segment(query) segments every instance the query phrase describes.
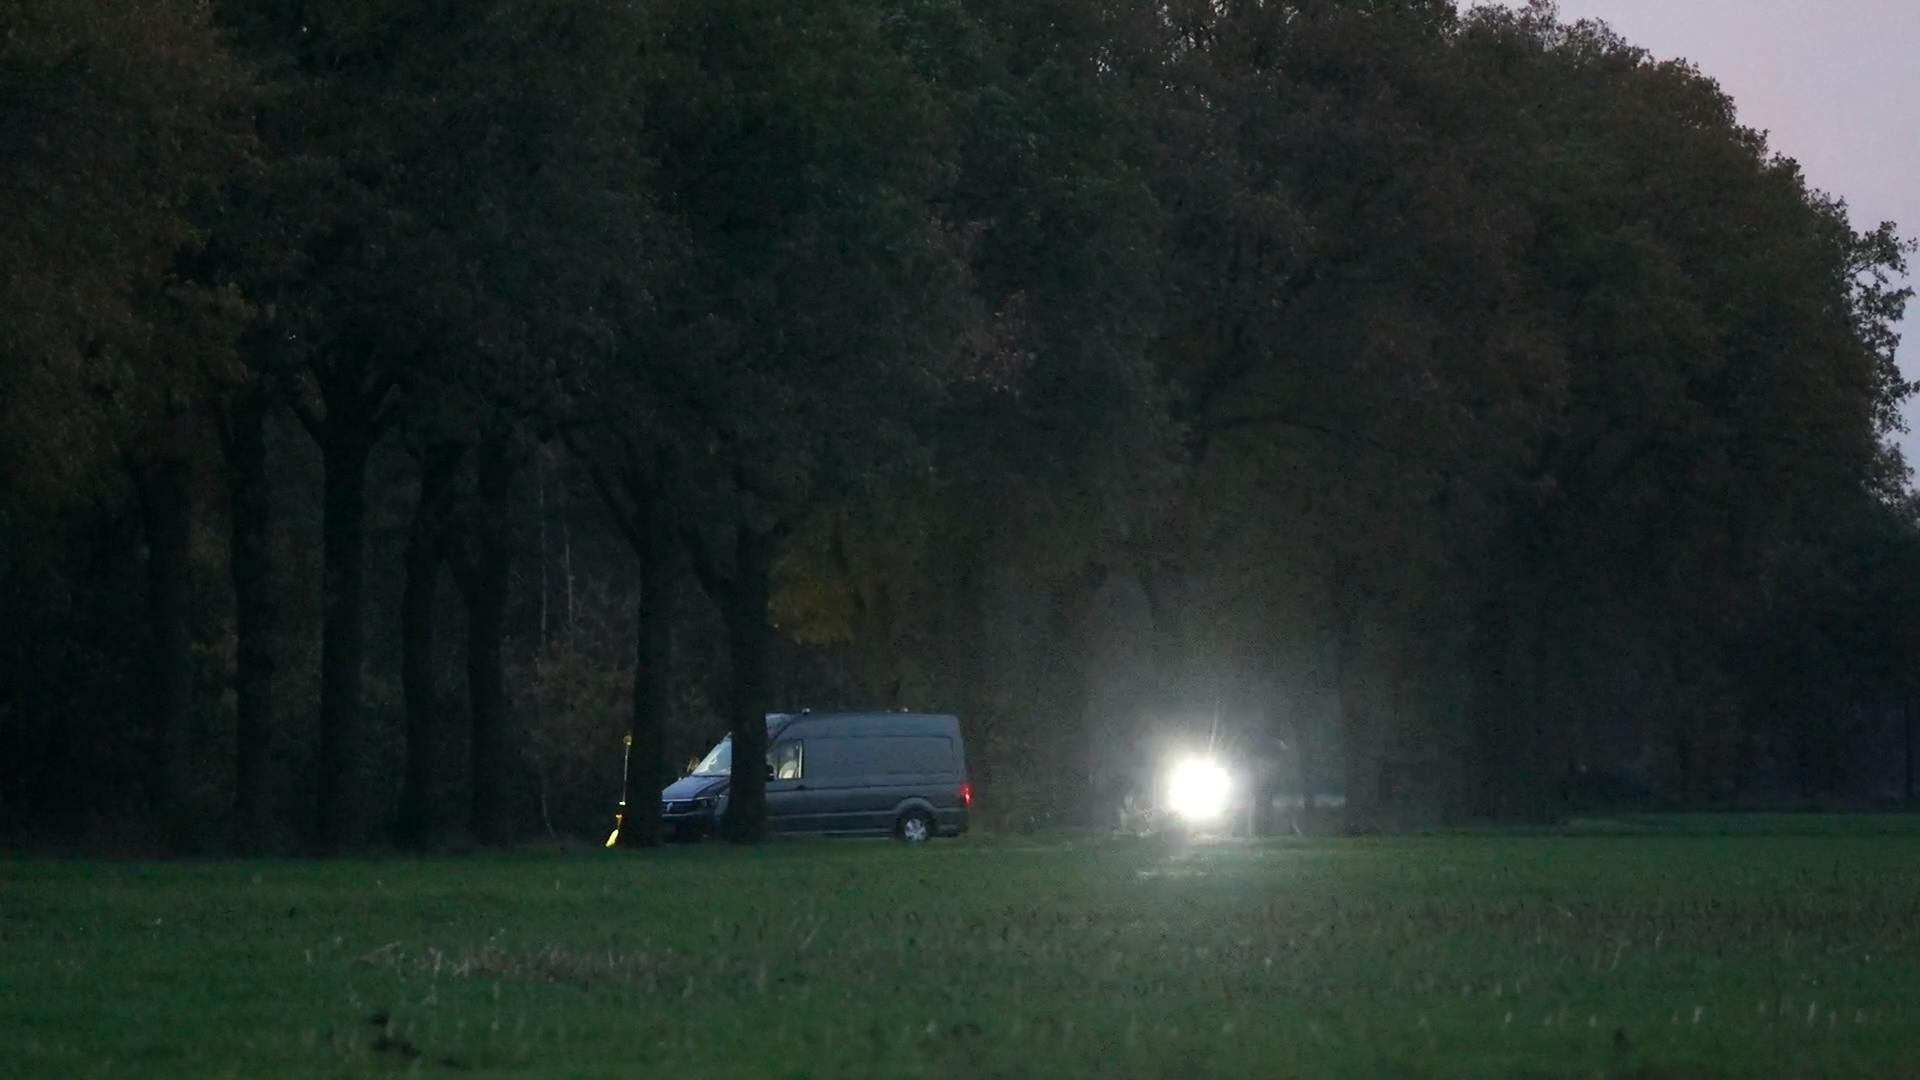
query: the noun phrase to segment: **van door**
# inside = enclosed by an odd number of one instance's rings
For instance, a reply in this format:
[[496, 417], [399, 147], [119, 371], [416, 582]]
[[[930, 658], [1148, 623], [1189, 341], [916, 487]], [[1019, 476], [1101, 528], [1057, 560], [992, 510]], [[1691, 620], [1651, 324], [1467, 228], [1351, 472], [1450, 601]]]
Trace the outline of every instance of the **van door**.
[[815, 830], [838, 832], [881, 831], [891, 826], [885, 816], [894, 804], [880, 805], [887, 798], [880, 786], [886, 783], [876, 766], [875, 745], [880, 740], [868, 735], [833, 735], [809, 740], [807, 752], [808, 784], [811, 794], [810, 806], [818, 816], [812, 826]]
[[776, 743], [766, 756], [771, 773], [766, 780], [766, 821], [777, 832], [821, 832], [831, 827], [831, 810], [838, 793], [807, 770], [812, 763], [808, 749], [818, 745], [818, 740], [794, 738]]
[[805, 781], [805, 746], [802, 739], [778, 741], [768, 751], [767, 809], [769, 826], [776, 831], [802, 832], [817, 829], [817, 811], [812, 804], [814, 796]]

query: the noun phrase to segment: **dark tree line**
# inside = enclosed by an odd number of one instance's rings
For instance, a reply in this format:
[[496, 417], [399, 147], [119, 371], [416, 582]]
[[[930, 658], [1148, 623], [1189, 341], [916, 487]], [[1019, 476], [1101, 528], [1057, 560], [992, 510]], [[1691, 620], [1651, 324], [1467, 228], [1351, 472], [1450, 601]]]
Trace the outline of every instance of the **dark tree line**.
[[[1170, 733], [1221, 733], [1269, 794], [1343, 793], [1352, 830], [1444, 819], [1546, 819], [1581, 804], [1746, 805], [1911, 799], [1920, 522], [1891, 434], [1908, 391], [1893, 362], [1909, 245], [1888, 225], [1864, 231], [1746, 127], [1711, 79], [1542, 6], [1462, 12], [1446, 0], [819, 0], [412, 0], [403, 4], [0, 1], [0, 832], [22, 841], [308, 850], [588, 833], [605, 826], [631, 734], [632, 843], [658, 842], [653, 784], [725, 731], [756, 762], [770, 708], [845, 705], [955, 709], [967, 720], [985, 817], [1000, 824], [1087, 821]], [[737, 777], [727, 831], [749, 841], [765, 829], [759, 770]]]

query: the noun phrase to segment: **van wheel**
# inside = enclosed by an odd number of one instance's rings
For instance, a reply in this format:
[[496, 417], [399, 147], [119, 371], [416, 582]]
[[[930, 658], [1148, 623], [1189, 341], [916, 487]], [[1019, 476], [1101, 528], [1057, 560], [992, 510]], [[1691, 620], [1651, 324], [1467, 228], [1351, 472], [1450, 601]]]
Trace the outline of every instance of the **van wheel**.
[[934, 824], [930, 815], [921, 810], [910, 810], [901, 816], [897, 823], [895, 833], [896, 837], [905, 843], [914, 844], [926, 843], [933, 836]]

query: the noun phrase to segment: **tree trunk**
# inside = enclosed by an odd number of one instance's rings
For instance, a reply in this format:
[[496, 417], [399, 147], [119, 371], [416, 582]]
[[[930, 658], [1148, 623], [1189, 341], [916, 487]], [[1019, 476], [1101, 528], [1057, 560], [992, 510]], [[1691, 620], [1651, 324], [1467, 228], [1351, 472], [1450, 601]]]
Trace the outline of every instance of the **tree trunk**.
[[435, 670], [436, 607], [440, 572], [445, 556], [446, 513], [454, 493], [453, 479], [462, 453], [460, 447], [431, 447], [423, 456], [420, 494], [415, 507], [404, 558], [405, 574], [401, 608], [401, 671], [406, 718], [403, 786], [394, 837], [400, 846], [414, 850], [428, 850], [436, 830], [432, 803], [437, 732], [438, 691]]
[[406, 560], [406, 577], [401, 604], [402, 686], [406, 716], [403, 784], [394, 837], [401, 847], [417, 851], [429, 849], [434, 829], [432, 803], [437, 696], [434, 666], [435, 636], [435, 598], [438, 582], [438, 560], [417, 552], [415, 539], [410, 538]]
[[509, 845], [507, 706], [503, 670], [503, 654], [512, 547], [509, 526], [512, 468], [510, 443], [502, 437], [481, 446], [477, 458], [477, 509], [480, 516], [469, 531], [475, 549], [465, 573], [459, 575], [468, 612], [467, 665], [471, 719], [472, 787], [470, 830], [476, 841], [487, 846]]
[[358, 836], [357, 729], [362, 702], [364, 559], [367, 507], [365, 485], [372, 438], [357, 431], [337, 432], [323, 443], [323, 562], [324, 586], [321, 655], [320, 721], [316, 784], [316, 812], [312, 846], [317, 854], [335, 854]]
[[150, 687], [149, 708], [149, 790], [152, 812], [171, 847], [184, 842], [186, 772], [184, 751], [193, 693], [192, 643], [189, 622], [192, 514], [191, 464], [185, 456], [164, 455], [138, 468], [137, 482], [148, 549], [147, 570]]
[[734, 696], [731, 703], [732, 771], [723, 830], [727, 838], [737, 843], [754, 843], [763, 838], [766, 830], [766, 764], [767, 744], [765, 716], [771, 696], [770, 682], [773, 638], [768, 620], [773, 539], [743, 526], [736, 528], [735, 577], [725, 595], [725, 617], [733, 669]]
[[661, 842], [660, 784], [666, 777], [665, 729], [671, 713], [674, 600], [674, 528], [666, 499], [656, 490], [634, 493], [641, 520], [635, 521], [640, 567], [640, 599], [636, 619], [637, 631], [629, 767], [629, 790], [619, 839], [620, 846], [651, 847]]
[[265, 406], [257, 397], [235, 403], [224, 416], [223, 447], [227, 465], [231, 506], [230, 537], [230, 570], [235, 599], [236, 641], [236, 727], [235, 806], [237, 847], [244, 853], [259, 854], [272, 845], [272, 792], [269, 757], [275, 669], [271, 532], [271, 499], [265, 445]]
[[510, 841], [507, 807], [506, 703], [502, 663], [507, 581], [503, 566], [483, 569], [473, 588], [467, 590], [467, 668], [471, 716], [471, 750], [472, 758], [470, 830], [478, 844], [505, 847]]

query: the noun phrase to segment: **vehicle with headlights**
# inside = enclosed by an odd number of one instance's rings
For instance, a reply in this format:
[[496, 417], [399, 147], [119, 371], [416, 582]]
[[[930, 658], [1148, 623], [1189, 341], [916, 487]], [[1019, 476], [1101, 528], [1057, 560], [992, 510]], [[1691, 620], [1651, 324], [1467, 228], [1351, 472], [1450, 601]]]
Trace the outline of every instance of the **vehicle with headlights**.
[[[892, 835], [911, 843], [967, 832], [972, 797], [959, 721], [952, 715], [903, 712], [801, 713], [768, 715], [767, 806], [769, 825], [775, 832]], [[733, 766], [730, 736], [718, 742], [690, 773], [661, 791], [663, 824], [670, 834], [688, 838], [714, 831], [724, 811]]]
[[1212, 753], [1181, 751], [1162, 764], [1161, 770], [1125, 796], [1117, 812], [1117, 826], [1122, 833], [1173, 837], [1251, 835], [1253, 814], [1253, 785], [1236, 775]]

